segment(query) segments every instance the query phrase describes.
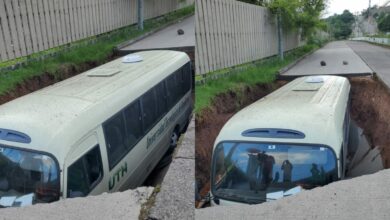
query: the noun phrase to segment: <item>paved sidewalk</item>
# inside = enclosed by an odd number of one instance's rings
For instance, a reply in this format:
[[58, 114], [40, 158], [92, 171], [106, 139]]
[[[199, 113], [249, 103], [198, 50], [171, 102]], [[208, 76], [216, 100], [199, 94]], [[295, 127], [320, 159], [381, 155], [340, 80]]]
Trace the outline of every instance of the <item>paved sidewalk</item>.
[[[292, 77], [310, 75], [333, 75], [331, 74], [340, 75], [371, 75], [373, 72], [369, 66], [347, 45], [345, 41], [336, 41], [328, 44], [302, 60], [285, 72], [280, 74], [282, 76]], [[326, 66], [321, 66], [321, 61], [326, 62]], [[342, 64], [346, 60], [347, 65]]]

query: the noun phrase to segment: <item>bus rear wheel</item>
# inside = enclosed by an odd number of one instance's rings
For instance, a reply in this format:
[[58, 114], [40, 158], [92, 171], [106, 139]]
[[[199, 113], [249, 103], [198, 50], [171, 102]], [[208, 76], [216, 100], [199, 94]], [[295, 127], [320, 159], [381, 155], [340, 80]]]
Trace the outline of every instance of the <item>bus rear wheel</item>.
[[173, 153], [177, 145], [178, 140], [179, 136], [179, 135], [176, 128], [171, 135], [169, 147], [168, 151], [165, 154], [159, 163], [158, 162], [157, 169], [161, 169], [165, 167], [171, 163], [173, 159]]

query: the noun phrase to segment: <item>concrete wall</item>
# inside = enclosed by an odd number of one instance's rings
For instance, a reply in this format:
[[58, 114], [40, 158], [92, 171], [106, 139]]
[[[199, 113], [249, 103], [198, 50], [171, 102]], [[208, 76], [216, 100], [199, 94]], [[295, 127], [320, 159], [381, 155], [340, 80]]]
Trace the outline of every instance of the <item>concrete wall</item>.
[[[278, 53], [278, 40], [276, 19], [267, 8], [262, 7], [233, 0], [196, 0], [196, 16], [195, 20], [196, 26], [196, 50], [195, 55], [196, 63], [196, 74], [202, 74], [225, 68], [275, 55]], [[284, 32], [284, 40], [285, 50], [289, 50], [299, 46], [299, 35], [296, 31]]]

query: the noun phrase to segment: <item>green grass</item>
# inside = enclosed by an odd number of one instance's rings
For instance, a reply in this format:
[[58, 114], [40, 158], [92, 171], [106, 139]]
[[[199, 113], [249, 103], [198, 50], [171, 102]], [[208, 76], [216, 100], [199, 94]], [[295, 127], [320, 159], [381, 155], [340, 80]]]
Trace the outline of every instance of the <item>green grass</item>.
[[[48, 73], [55, 76], [59, 74], [63, 65], [76, 66], [76, 67], [84, 63], [91, 62], [104, 63], [111, 54], [112, 54], [115, 47], [118, 44], [135, 38], [160, 27], [163, 25], [188, 15], [194, 13], [194, 6], [190, 6], [165, 15], [160, 18], [146, 20], [144, 24], [144, 30], [138, 30], [136, 25], [131, 26], [109, 33], [108, 37], [102, 37], [104, 36], [89, 38], [72, 44], [77, 46], [68, 51], [64, 51], [65, 46], [52, 49], [31, 55], [31, 56], [1, 63], [0, 62], [0, 67], [4, 67], [9, 66], [28, 58], [41, 56], [55, 51], [59, 51], [59, 55], [45, 59], [41, 61], [28, 62], [26, 65], [15, 70], [0, 71], [0, 96], [14, 89], [16, 85], [34, 76], [40, 75], [44, 73]], [[97, 42], [92, 44], [86, 44], [87, 41], [91, 41], [93, 38], [97, 38]]]
[[[263, 61], [259, 61], [258, 63], [241, 65], [242, 71], [213, 80], [208, 80], [203, 84], [197, 84], [195, 90], [195, 113], [198, 114], [203, 110], [211, 106], [213, 98], [219, 94], [231, 90], [238, 90], [244, 86], [249, 86], [261, 83], [270, 83], [275, 80], [278, 70], [286, 66], [307, 53], [317, 48], [317, 46], [311, 45], [308, 45], [294, 50], [286, 54], [284, 61], [282, 61], [277, 57], [270, 58]], [[225, 70], [210, 74], [220, 74], [226, 72], [226, 70]]]

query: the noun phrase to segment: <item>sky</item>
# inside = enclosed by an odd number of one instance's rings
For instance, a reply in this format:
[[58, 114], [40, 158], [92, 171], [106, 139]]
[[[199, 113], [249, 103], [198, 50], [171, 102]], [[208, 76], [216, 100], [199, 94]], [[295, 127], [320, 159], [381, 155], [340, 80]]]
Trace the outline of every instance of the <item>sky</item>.
[[[322, 17], [328, 17], [336, 13], [336, 14], [340, 14], [346, 9], [347, 9], [354, 14], [357, 12], [361, 12], [362, 10], [367, 9], [369, 4], [369, 0], [329, 0], [328, 7], [324, 16]], [[384, 4], [388, 0], [371, 0], [371, 6], [373, 6], [376, 4], [380, 6]]]

